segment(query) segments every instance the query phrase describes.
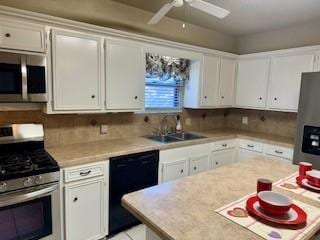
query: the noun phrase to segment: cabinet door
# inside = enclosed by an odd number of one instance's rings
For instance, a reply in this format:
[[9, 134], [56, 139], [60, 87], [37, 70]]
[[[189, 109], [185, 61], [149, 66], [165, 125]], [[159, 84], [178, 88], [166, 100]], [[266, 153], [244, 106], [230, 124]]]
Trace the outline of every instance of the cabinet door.
[[66, 240], [93, 240], [102, 238], [105, 234], [104, 227], [104, 214], [105, 210], [104, 203], [104, 178], [101, 178], [93, 180], [79, 183], [71, 185], [66, 185], [65, 190], [65, 208], [66, 216]]
[[203, 172], [209, 169], [209, 155], [207, 154], [205, 154], [203, 155], [191, 157], [189, 158], [190, 164], [190, 169], [189, 167], [190, 173], [190, 175], [193, 175], [198, 173]]
[[3, 48], [32, 51], [43, 52], [45, 51], [44, 42], [44, 26], [35, 24], [25, 23], [6, 20], [0, 20], [0, 47]]
[[221, 167], [222, 166], [231, 164], [235, 162], [235, 156], [236, 150], [234, 149], [225, 149], [227, 150], [223, 150], [212, 152], [211, 160], [212, 164], [212, 168], [214, 168]]
[[54, 110], [81, 110], [85, 111], [90, 110], [98, 110], [102, 108], [101, 89], [101, 58], [102, 60], [101, 47], [102, 43], [100, 38], [88, 35], [70, 32], [55, 30], [53, 30], [52, 35], [53, 81]]
[[274, 57], [272, 61], [272, 71], [270, 84], [270, 88], [269, 107], [273, 109], [286, 110], [290, 110], [297, 111], [298, 107], [299, 98], [300, 92], [301, 74], [304, 72], [313, 72], [315, 53], [308, 53], [306, 54], [297, 55], [291, 56], [284, 56]]
[[236, 106], [240, 107], [261, 108], [266, 108], [267, 89], [268, 85], [269, 69], [269, 58], [264, 58], [262, 59], [239, 60], [238, 65], [237, 84], [236, 97]]
[[114, 110], [144, 109], [144, 84], [145, 82], [144, 77], [143, 50], [141, 46], [135, 43], [124, 41], [107, 40], [106, 59], [106, 99], [107, 109]]
[[238, 154], [238, 161], [250, 160], [251, 159], [255, 158], [259, 156], [262, 156], [262, 153], [260, 153], [253, 151], [248, 150], [240, 148], [239, 147]]
[[219, 57], [209, 56], [204, 56], [203, 61], [202, 77], [201, 94], [200, 99], [201, 97], [201, 107], [212, 107], [216, 105], [217, 105], [217, 95], [218, 89], [219, 73], [220, 59]]
[[162, 174], [163, 177], [162, 182], [166, 182], [175, 180], [183, 177], [188, 176], [188, 168], [187, 170], [188, 159], [186, 158], [182, 159], [176, 160], [175, 161], [165, 162], [163, 163]]
[[234, 90], [235, 75], [236, 67], [236, 61], [233, 59], [223, 58], [221, 59], [220, 74], [219, 85], [218, 102], [218, 106], [232, 106], [233, 102]]

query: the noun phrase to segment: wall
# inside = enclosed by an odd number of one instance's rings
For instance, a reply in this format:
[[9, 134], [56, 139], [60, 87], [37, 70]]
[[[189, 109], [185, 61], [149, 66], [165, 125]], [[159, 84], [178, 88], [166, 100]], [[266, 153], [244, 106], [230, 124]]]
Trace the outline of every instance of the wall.
[[320, 31], [319, 24], [320, 26], [320, 21], [317, 22], [310, 23], [292, 27], [285, 28], [273, 31], [255, 34], [239, 37], [237, 39], [237, 50], [239, 54], [243, 54], [275, 50], [313, 45], [320, 45]]
[[[269, 134], [291, 138], [295, 138], [296, 131], [296, 127], [297, 113], [291, 113], [268, 111], [264, 111], [241, 109], [230, 109], [228, 112], [227, 123], [227, 127], [230, 128], [246, 130], [254, 132]], [[247, 116], [249, 120], [247, 125], [242, 124], [242, 116]]]
[[[46, 147], [50, 147], [68, 144], [111, 139], [133, 137], [141, 136], [150, 134], [160, 126], [160, 122], [164, 115], [162, 114], [147, 114], [149, 115], [128, 113], [84, 115], [47, 115], [39, 111], [7, 111], [5, 112], [0, 112], [0, 125], [15, 123], [40, 123], [44, 124], [45, 130], [45, 141]], [[181, 119], [184, 126], [184, 130], [189, 131], [210, 130], [212, 129], [225, 128], [227, 123], [225, 113], [228, 110], [184, 110], [181, 114]], [[175, 127], [175, 114], [168, 115], [168, 128]], [[100, 124], [107, 124], [109, 128], [108, 134], [100, 135]], [[145, 116], [149, 116], [149, 122], [145, 123], [144, 120]], [[184, 124], [187, 119], [190, 121], [190, 126]]]
[[153, 13], [109, 0], [22, 0], [0, 0], [0, 5], [12, 7], [69, 19], [113, 28], [141, 34], [194, 45], [235, 53], [236, 51], [236, 40], [230, 36], [210, 29], [204, 28], [194, 25], [188, 24], [184, 30], [182, 27], [182, 22], [180, 21], [165, 17], [158, 25], [150, 25], [146, 24], [153, 15]]

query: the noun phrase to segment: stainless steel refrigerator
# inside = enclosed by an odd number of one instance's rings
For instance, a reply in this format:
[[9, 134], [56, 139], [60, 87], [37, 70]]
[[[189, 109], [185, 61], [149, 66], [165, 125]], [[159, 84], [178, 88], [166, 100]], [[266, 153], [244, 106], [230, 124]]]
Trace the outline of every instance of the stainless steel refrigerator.
[[300, 96], [298, 112], [297, 127], [297, 133], [296, 137], [293, 162], [297, 164], [302, 161], [311, 162], [313, 165], [313, 167], [320, 170], [320, 72], [316, 72], [312, 73], [303, 73], [302, 76]]

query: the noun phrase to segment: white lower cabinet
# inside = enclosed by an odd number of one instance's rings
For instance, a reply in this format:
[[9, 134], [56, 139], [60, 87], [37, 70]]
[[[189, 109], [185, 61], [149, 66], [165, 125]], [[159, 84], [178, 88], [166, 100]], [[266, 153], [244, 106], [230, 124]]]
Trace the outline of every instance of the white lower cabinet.
[[179, 148], [160, 151], [159, 182], [160, 183], [171, 181], [190, 175], [193, 175], [210, 169], [210, 151], [212, 144], [208, 143], [209, 144], [202, 144]]
[[279, 146], [266, 144], [264, 148], [264, 154], [268, 156], [270, 156], [277, 159], [283, 160], [292, 161], [293, 157], [293, 150], [292, 148], [282, 147]]
[[215, 168], [230, 164], [234, 163], [236, 160], [236, 149], [234, 148], [230, 148], [232, 149], [228, 149], [216, 151], [212, 152], [211, 157], [211, 162], [212, 168]]
[[183, 159], [175, 160], [168, 162], [164, 162], [163, 165], [163, 173], [162, 182], [166, 182], [175, 180], [183, 177], [188, 176], [188, 159], [186, 158]]
[[[106, 236], [107, 230], [106, 216], [108, 212], [106, 204], [106, 199], [108, 195], [105, 191], [109, 191], [106, 187], [106, 176], [93, 177], [83, 180], [76, 180], [72, 182], [68, 182], [64, 186], [65, 224], [65, 240], [97, 240]], [[91, 166], [94, 167], [94, 163], [90, 165], [83, 165], [84, 170], [80, 172], [79, 176], [86, 174], [90, 175], [91, 172], [86, 170]], [[73, 168], [73, 167], [64, 169], [65, 177], [70, 172], [74, 172], [75, 169], [82, 168], [78, 166]], [[102, 164], [108, 164], [107, 162], [96, 164], [98, 166]]]
[[204, 155], [194, 156], [189, 158], [190, 167], [189, 168], [189, 175], [192, 175], [206, 171], [209, 169], [210, 169], [209, 161], [210, 155], [208, 154], [202, 154]]
[[262, 156], [262, 153], [256, 152], [254, 151], [241, 148], [239, 148], [238, 151], [238, 159], [239, 163], [241, 161], [253, 159], [259, 156]]

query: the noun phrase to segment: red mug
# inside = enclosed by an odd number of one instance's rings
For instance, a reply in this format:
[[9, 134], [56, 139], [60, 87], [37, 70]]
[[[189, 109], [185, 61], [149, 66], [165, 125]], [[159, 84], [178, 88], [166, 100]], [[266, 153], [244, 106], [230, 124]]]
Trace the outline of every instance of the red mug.
[[299, 165], [299, 175], [302, 176], [306, 176], [306, 172], [309, 171], [313, 170], [312, 169], [312, 164], [308, 162], [300, 162]]
[[272, 181], [271, 181], [267, 179], [261, 179], [263, 178], [257, 180], [257, 193], [261, 192], [262, 191], [271, 191], [272, 189]]

